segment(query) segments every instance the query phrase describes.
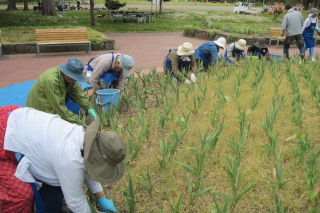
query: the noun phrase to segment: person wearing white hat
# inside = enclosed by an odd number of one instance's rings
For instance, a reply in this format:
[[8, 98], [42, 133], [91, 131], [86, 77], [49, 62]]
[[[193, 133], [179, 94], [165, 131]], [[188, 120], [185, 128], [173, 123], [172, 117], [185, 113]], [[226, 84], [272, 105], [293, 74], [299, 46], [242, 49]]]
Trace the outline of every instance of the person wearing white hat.
[[[195, 83], [197, 79], [196, 80], [195, 74], [197, 67], [197, 65], [194, 56], [193, 57], [194, 52], [192, 44], [188, 42], [185, 42], [180, 46], [176, 49], [170, 49], [168, 54], [165, 58], [163, 64], [164, 72], [170, 74], [170, 78], [175, 78], [180, 82], [184, 82], [190, 85], [191, 81]], [[190, 81], [187, 77], [190, 72]]]
[[[22, 212], [31, 213], [33, 205], [32, 195], [35, 194], [37, 211], [42, 203], [43, 212], [60, 213], [64, 198], [69, 209], [75, 213], [87, 213], [91, 211], [83, 190], [84, 183], [97, 200], [102, 212], [118, 212], [112, 200], [107, 199], [101, 184], [112, 184], [122, 179], [126, 171], [123, 161], [127, 154], [127, 145], [119, 135], [113, 131], [99, 132], [99, 119], [92, 122], [87, 128], [64, 121], [58, 114], [54, 115], [39, 111], [32, 108], [9, 105], [11, 106], [0, 107], [0, 153], [7, 153], [0, 155], [0, 189], [0, 208], [3, 213]], [[10, 165], [10, 171], [6, 166]]]
[[219, 56], [218, 55], [219, 49], [225, 49], [226, 41], [226, 39], [222, 37], [221, 37], [216, 40], [207, 42], [199, 46], [195, 51], [196, 51], [194, 55], [198, 64], [203, 64], [204, 70], [205, 71], [208, 69], [209, 65], [213, 65], [213, 63], [219, 60]]
[[247, 51], [247, 55], [258, 56], [259, 56], [260, 59], [262, 55], [267, 58], [268, 58], [270, 53], [269, 54], [268, 46], [267, 46], [265, 38], [259, 38], [257, 42], [250, 46]]
[[315, 30], [319, 36], [320, 34], [320, 32], [318, 28], [318, 17], [317, 19], [318, 13], [318, 9], [316, 8], [312, 8], [308, 17], [305, 21], [302, 28], [303, 32], [304, 42], [305, 40], [304, 47], [304, 51], [309, 48], [309, 54], [311, 57], [313, 62], [314, 61], [315, 61], [314, 55], [314, 51], [315, 43], [313, 38], [314, 32]]
[[245, 51], [244, 51], [246, 47], [246, 41], [243, 39], [239, 39], [238, 41], [230, 44], [228, 48], [225, 52], [224, 57], [225, 55], [225, 60], [229, 63], [235, 63], [241, 58], [245, 57], [246, 55]]
[[125, 80], [130, 76], [130, 71], [134, 65], [134, 60], [131, 56], [113, 52], [107, 52], [96, 56], [89, 60], [88, 64], [85, 66], [84, 71], [87, 77], [87, 81], [86, 82], [92, 86], [95, 92], [104, 89], [114, 88], [123, 91], [124, 87]]

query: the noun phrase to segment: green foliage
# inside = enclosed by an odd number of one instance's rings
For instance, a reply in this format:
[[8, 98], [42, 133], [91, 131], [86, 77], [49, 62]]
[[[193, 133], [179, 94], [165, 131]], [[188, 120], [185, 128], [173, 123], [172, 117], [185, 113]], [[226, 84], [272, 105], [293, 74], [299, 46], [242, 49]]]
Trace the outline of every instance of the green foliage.
[[216, 34], [217, 33], [221, 31], [217, 29], [209, 29], [208, 31], [207, 29], [207, 33], [212, 39]]
[[89, 38], [89, 41], [91, 41], [91, 46], [92, 50], [100, 50], [104, 49], [104, 44], [102, 40], [103, 39], [95, 38]]
[[184, 31], [184, 35], [189, 36], [194, 36], [195, 32], [195, 30], [197, 27], [190, 25], [185, 25], [183, 29]]
[[233, 42], [236, 41], [240, 36], [240, 38], [247, 37], [247, 35], [243, 34], [232, 33], [227, 36], [227, 41], [229, 42]]
[[118, 10], [118, 9], [126, 6], [126, 3], [120, 3], [120, 1], [116, 0], [106, 0], [105, 6], [110, 10]]

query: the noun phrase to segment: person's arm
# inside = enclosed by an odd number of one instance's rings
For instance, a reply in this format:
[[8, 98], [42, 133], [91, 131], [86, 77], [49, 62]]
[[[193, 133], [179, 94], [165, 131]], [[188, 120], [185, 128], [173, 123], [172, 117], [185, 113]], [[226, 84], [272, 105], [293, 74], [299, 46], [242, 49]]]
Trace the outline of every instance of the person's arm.
[[190, 61], [191, 73], [196, 73], [197, 68], [197, 64], [195, 59], [193, 55], [191, 55], [190, 57], [189, 55]]
[[286, 15], [283, 17], [281, 31], [281, 35], [284, 35], [284, 33], [287, 28], [287, 23], [288, 25], [287, 19], [287, 15]]
[[234, 48], [235, 44], [236, 43], [233, 43], [229, 45], [227, 52], [227, 56], [229, 60], [233, 63], [236, 61], [236, 58], [232, 56], [232, 52]]
[[118, 80], [118, 85], [117, 83], [116, 89], [120, 89], [118, 90], [122, 91], [124, 90], [124, 86], [126, 78], [122, 73], [121, 73]]
[[303, 24], [302, 31], [304, 31], [304, 29], [310, 25], [310, 18], [307, 18]]
[[68, 93], [67, 93], [70, 98], [76, 103], [79, 105], [86, 111], [89, 109], [90, 105], [89, 99], [88, 95], [84, 92], [81, 86], [76, 82], [72, 84], [70, 89]]
[[63, 119], [71, 123], [82, 125], [82, 123], [76, 114], [75, 114], [69, 110], [67, 108], [65, 104], [65, 96], [61, 94], [61, 88], [59, 76], [53, 80], [47, 81], [44, 85], [44, 92], [52, 109], [53, 113], [53, 114], [57, 114]]
[[256, 52], [256, 47], [257, 46], [253, 45], [249, 47], [247, 51], [247, 55], [251, 55], [249, 54]]
[[219, 58], [218, 53], [217, 46], [215, 45], [211, 46], [210, 45], [209, 50], [211, 55], [211, 59], [210, 57], [211, 61], [209, 63], [210, 65], [213, 61], [214, 62], [218, 61]]
[[93, 60], [90, 64], [94, 62], [95, 63], [94, 70], [91, 74], [90, 78], [89, 79], [89, 84], [92, 85], [92, 86], [95, 92], [96, 91], [101, 90], [99, 83], [101, 76], [106, 72], [107, 72], [111, 65], [111, 60], [110, 56], [108, 57], [104, 56], [106, 55], [101, 55]]

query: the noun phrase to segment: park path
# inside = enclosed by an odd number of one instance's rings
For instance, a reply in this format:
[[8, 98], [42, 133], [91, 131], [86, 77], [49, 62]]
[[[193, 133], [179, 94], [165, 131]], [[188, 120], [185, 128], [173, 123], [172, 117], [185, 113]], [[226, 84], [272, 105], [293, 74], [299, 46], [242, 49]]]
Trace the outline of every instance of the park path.
[[[191, 42], [195, 48], [208, 40], [183, 36], [181, 32], [168, 32], [166, 33], [105, 33], [108, 37], [115, 40], [116, 53], [117, 52], [130, 55], [135, 59], [135, 66], [132, 71], [136, 69], [141, 69], [144, 73], [148, 73], [151, 68], [156, 68], [158, 72], [162, 72], [163, 70], [162, 66], [164, 58], [168, 52], [169, 49], [176, 48], [184, 42]], [[88, 55], [83, 52], [49, 53], [43, 53], [41, 58], [37, 58], [36, 53], [30, 54], [4, 55], [3, 60], [0, 60], [0, 69], [2, 76], [0, 79], [0, 88], [36, 79], [41, 73], [48, 69], [67, 62], [71, 58], [77, 58], [83, 61], [83, 63], [87, 63], [89, 59], [105, 51], [92, 51], [92, 55]], [[276, 49], [273, 45], [269, 49], [270, 52], [276, 54], [283, 54], [282, 46]], [[292, 46], [290, 49], [290, 56], [298, 52], [296, 47]], [[316, 46], [315, 51], [316, 54], [320, 54], [320, 48]], [[221, 50], [219, 54], [224, 54]]]

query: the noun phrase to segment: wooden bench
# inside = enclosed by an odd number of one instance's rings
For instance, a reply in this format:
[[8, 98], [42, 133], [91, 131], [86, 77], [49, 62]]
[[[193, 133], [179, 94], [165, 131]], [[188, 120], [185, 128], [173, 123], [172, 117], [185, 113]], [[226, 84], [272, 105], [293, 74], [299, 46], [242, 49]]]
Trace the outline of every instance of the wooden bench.
[[271, 27], [269, 28], [270, 32], [270, 37], [269, 46], [271, 45], [271, 41], [275, 40], [276, 42], [277, 40], [277, 45], [276, 49], [277, 48], [280, 40], [285, 39], [286, 35], [286, 31], [282, 37], [281, 34], [281, 28], [279, 27]]
[[91, 43], [88, 39], [87, 30], [86, 28], [63, 28], [61, 29], [36, 29], [36, 42], [37, 54], [39, 58], [40, 56], [40, 46], [64, 46], [83, 45], [87, 46], [87, 51], [85, 52], [89, 52], [89, 56], [91, 53]]
[[1, 29], [0, 31], [0, 60], [1, 60], [3, 56], [2, 53], [2, 46], [1, 33]]

